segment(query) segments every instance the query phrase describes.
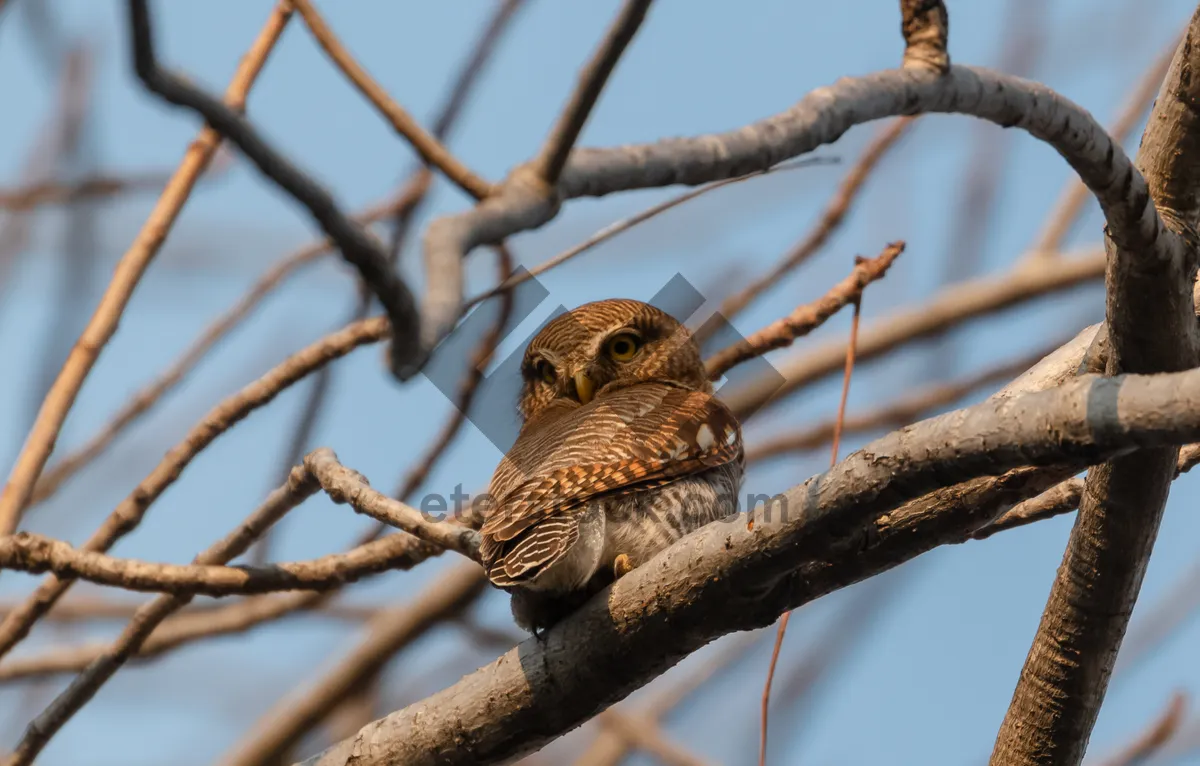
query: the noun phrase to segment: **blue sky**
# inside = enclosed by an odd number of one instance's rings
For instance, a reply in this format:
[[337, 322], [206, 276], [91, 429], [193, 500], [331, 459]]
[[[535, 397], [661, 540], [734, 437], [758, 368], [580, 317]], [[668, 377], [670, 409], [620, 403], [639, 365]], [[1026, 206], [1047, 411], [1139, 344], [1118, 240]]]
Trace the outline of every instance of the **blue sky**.
[[[900, 579], [864, 639], [798, 720], [774, 719], [775, 762], [846, 764], [980, 762], [990, 749], [1062, 553], [1071, 520], [1059, 519], [970, 544], [939, 550], [895, 573]], [[607, 89], [580, 143], [601, 146], [729, 129], [785, 109], [813, 87], [898, 64], [902, 46], [894, 1], [818, 3], [659, 0]], [[747, 332], [816, 296], [848, 270], [855, 254], [874, 254], [889, 240], [905, 239], [909, 249], [864, 302], [864, 321], [919, 302], [939, 287], [967, 161], [978, 142], [1008, 156], [996, 213], [977, 261], [986, 272], [1001, 272], [1028, 245], [1070, 171], [1055, 153], [1030, 139], [956, 117], [926, 117], [883, 166], [830, 246], [735, 323]], [[352, 627], [304, 617], [194, 647], [120, 674], [48, 747], [45, 764], [213, 763], [267, 707], [354, 643]], [[134, 390], [168, 363], [272, 262], [315, 233], [299, 207], [240, 163], [196, 193], [140, 288], [67, 422], [59, 447], [79, 444]], [[868, 126], [817, 152], [844, 162], [758, 179], [714, 193], [625, 234], [542, 279], [552, 298], [509, 338], [506, 353], [556, 306], [615, 296], [647, 298], [677, 272], [715, 299], [763, 270], [808, 227], [873, 129]], [[289, 283], [148, 418], [29, 519], [28, 528], [79, 542], [201, 414], [222, 397], [342, 321], [356, 298], [350, 274], [330, 258]], [[387, 196], [413, 155], [326, 60], [297, 20], [286, 33], [250, 98], [249, 114], [274, 142], [354, 210]], [[528, 0], [449, 143], [467, 164], [493, 180], [537, 150], [591, 48], [619, 5], [613, 1]], [[304, 392], [298, 387], [230, 432], [195, 462], [116, 552], [154, 560], [185, 561], [247, 513], [271, 484]], [[1192, 10], [1184, 0], [1057, 0], [1027, 17], [1049, 40], [1030, 72], [1105, 120]], [[326, 2], [319, 4], [333, 28], [394, 97], [421, 119], [431, 116], [493, 4], [482, 0]], [[66, 29], [91, 41], [99, 62], [94, 101], [100, 167], [115, 170], [173, 168], [198, 127], [192, 115], [166, 107], [138, 87], [127, 65], [123, 2], [56, 0], [52, 7]], [[439, 426], [450, 406], [427, 380], [399, 387], [382, 370], [378, 348], [343, 361], [316, 439], [382, 487], [390, 487]], [[63, 215], [46, 211], [11, 283], [0, 288], [0, 463], [10, 464], [29, 416], [32, 381], [63, 260]], [[159, 56], [212, 89], [222, 89], [271, 8], [267, 1], [160, 2], [155, 3]], [[20, 0], [12, 0], [0, 28], [0, 179], [10, 187], [52, 107], [56, 88], [34, 58]], [[1200, 690], [1200, 669], [1189, 651], [1200, 631], [1190, 622], [1133, 671], [1114, 682], [1092, 741], [1096, 756], [1127, 739], [1162, 709], [1172, 689]], [[716, 763], [743, 763], [753, 753], [757, 705], [767, 652], [744, 661], [673, 720], [669, 731]], [[1021, 354], [1102, 315], [1103, 294], [1094, 287], [1055, 297], [954, 334], [956, 371]], [[523, 263], [537, 263], [610, 222], [675, 192], [648, 191], [571, 203], [551, 225], [511, 240]], [[1139, 606], [1151, 605], [1191, 566], [1199, 533], [1193, 477], [1176, 483]], [[350, 511], [317, 498], [282, 524], [275, 553], [284, 560], [317, 556], [346, 546], [364, 526]], [[449, 629], [433, 632], [388, 668], [383, 702], [400, 705], [491, 659], [478, 651], [431, 681], [419, 677], [434, 663], [465, 648]], [[1004, 42], [1008, 2], [951, 3], [951, 53], [957, 63], [995, 65]], [[867, 408], [929, 381], [930, 352], [917, 348], [859, 369], [850, 407]], [[429, 491], [484, 485], [500, 453], [471, 429], [431, 479]], [[143, 195], [102, 207], [99, 274], [106, 278], [154, 201]], [[749, 438], [830, 415], [839, 383], [831, 379], [747, 426]], [[443, 562], [355, 587], [347, 598], [362, 602], [406, 599], [437, 573]], [[783, 671], [847, 601], [847, 592], [813, 605], [792, 622]], [[751, 475], [754, 491], [778, 491], [822, 469], [826, 456], [785, 459]], [[111, 636], [111, 625], [89, 629], [41, 627], [18, 651], [25, 656], [61, 642]], [[29, 694], [0, 691], [0, 718], [10, 738], [34, 712]], [[468, 201], [440, 181], [426, 215], [461, 211]], [[481, 253], [469, 267], [472, 293], [494, 278], [490, 257]], [[507, 625], [507, 604], [493, 593], [478, 612], [489, 624]], [[1099, 218], [1092, 205], [1072, 244], [1098, 242]], [[9, 572], [0, 578], [0, 596], [11, 598], [35, 581]], [[809, 344], [845, 333], [848, 315], [823, 328]], [[404, 257], [404, 272], [420, 287], [415, 249]]]

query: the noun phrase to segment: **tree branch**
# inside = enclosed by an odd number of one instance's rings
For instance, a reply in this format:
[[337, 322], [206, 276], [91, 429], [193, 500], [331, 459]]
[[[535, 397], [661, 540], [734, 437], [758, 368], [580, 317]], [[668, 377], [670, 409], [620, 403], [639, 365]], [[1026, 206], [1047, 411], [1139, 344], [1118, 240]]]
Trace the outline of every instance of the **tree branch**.
[[[12, 754], [5, 762], [6, 766], [25, 766], [33, 761], [53, 735], [94, 696], [101, 686], [129, 660], [159, 623], [191, 600], [191, 594], [163, 595], [140, 608], [121, 635], [106, 653], [93, 662], [38, 716], [32, 721]], [[319, 485], [305, 469], [298, 467], [291, 472], [286, 483], [274, 492], [230, 534], [198, 555], [195, 560], [197, 565], [220, 565], [243, 553], [257, 537], [287, 513], [317, 491]], [[25, 532], [13, 537], [3, 538], [0, 543], [24, 537]]]
[[475, 199], [482, 199], [490, 193], [491, 184], [476, 175], [453, 155], [436, 136], [424, 130], [410, 114], [391, 98], [384, 88], [365, 70], [341, 43], [315, 7], [307, 0], [289, 0], [297, 12], [301, 15], [314, 38], [329, 57], [364, 96], [386, 117], [398, 134], [405, 138], [426, 164], [437, 168], [448, 178]]
[[640, 27], [651, 4], [651, 0], [625, 0], [620, 12], [608, 30], [604, 39], [580, 75], [577, 86], [534, 162], [537, 174], [549, 188], [555, 185], [573, 147], [613, 70]]
[[785, 317], [776, 321], [713, 355], [706, 362], [709, 379], [716, 380], [734, 366], [779, 348], [790, 346], [796, 338], [804, 336], [820, 326], [842, 308], [859, 300], [866, 286], [883, 277], [897, 257], [904, 251], [905, 242], [892, 242], [874, 259], [859, 258], [851, 274], [837, 284], [818, 300], [801, 306]]
[[264, 175], [304, 206], [328, 237], [336, 243], [346, 261], [351, 264], [383, 305], [392, 326], [392, 341], [389, 352], [392, 372], [398, 379], [405, 380], [416, 372], [420, 355], [419, 321], [413, 297], [407, 286], [391, 267], [381, 244], [374, 235], [345, 215], [328, 192], [269, 145], [245, 118], [198, 88], [159, 66], [154, 52], [150, 14], [146, 0], [128, 0], [135, 72], [146, 87], [169, 103], [187, 108], [202, 116], [213, 129], [236, 145]]
[[[195, 456], [227, 430], [252, 412], [268, 403], [282, 391], [313, 371], [345, 355], [362, 345], [379, 341], [387, 335], [388, 327], [384, 318], [372, 318], [352, 325], [317, 341], [288, 358], [263, 376], [227, 398], [207, 413], [132, 492], [124, 499], [82, 546], [82, 551], [103, 552], [138, 525], [149, 508], [178, 477]], [[31, 627], [69, 588], [73, 581], [52, 576], [46, 579], [20, 607], [6, 615], [0, 626], [0, 657], [28, 634]]]
[[[1082, 761], [1143, 578], [1175, 472], [1179, 449], [1173, 445], [1120, 457], [1089, 471], [1076, 520], [1038, 629], [995, 744], [991, 764], [1077, 764]], [[1128, 240], [1110, 225], [1106, 231], [1108, 357], [1106, 371], [1148, 373], [1192, 368], [1197, 362], [1198, 337], [1193, 296], [1197, 258], [1195, 226], [1200, 219], [1200, 115], [1195, 108], [1200, 97], [1200, 12], [1197, 8], [1152, 112], [1137, 158], [1150, 188], [1139, 192], [1158, 205], [1172, 238], [1190, 251], [1182, 258], [1163, 259], [1151, 241]]]
[[431, 522], [419, 511], [400, 501], [394, 500], [371, 488], [362, 475], [341, 465], [332, 451], [326, 448], [319, 448], [308, 455], [304, 461], [306, 467], [320, 482], [322, 488], [335, 503], [348, 503], [358, 512], [406, 532], [433, 545], [457, 552], [478, 563], [479, 559], [479, 534], [474, 530], [448, 522]]
[[[222, 139], [218, 132], [206, 126], [191, 144], [182, 162], [170, 180], [140, 232], [117, 266], [112, 279], [87, 326], [72, 349], [60, 373], [48, 391], [25, 443], [0, 496], [0, 535], [11, 534], [15, 529], [84, 381], [107, 343], [115, 333], [122, 314], [145, 270], [158, 251], [201, 175], [216, 153]], [[293, 12], [285, 2], [280, 2], [274, 9], [252, 47], [242, 60], [225, 94], [226, 101], [236, 110], [244, 107], [247, 95]]]
[[[1014, 502], [1045, 489], [1087, 465], [1130, 450], [1200, 437], [1200, 370], [1196, 371], [1153, 376], [1083, 377], [1053, 389], [989, 401], [924, 422], [877, 440], [831, 469], [754, 509], [750, 525], [744, 515], [701, 529], [637, 568], [538, 641], [527, 641], [500, 659], [429, 699], [377, 721], [307, 764], [325, 766], [353, 761], [358, 766], [391, 763], [484, 764], [517, 757], [592, 716], [719, 635], [769, 624], [784, 611], [887, 569], [937, 545], [964, 540]], [[943, 489], [947, 479], [963, 482]]]
[[[608, 149], [578, 149], [573, 152], [553, 196], [549, 196], [528, 167], [517, 167], [494, 195], [468, 212], [432, 221], [425, 236], [426, 259], [461, 258], [476, 247], [546, 223], [554, 217], [563, 199], [604, 195], [618, 191], [680, 184], [695, 185], [762, 170], [838, 139], [850, 127], [881, 118], [918, 113], [963, 113], [1010, 127], [1020, 127], [1060, 152], [1100, 202], [1112, 235], [1128, 247], [1146, 247], [1152, 258], [1181, 264], [1188, 253], [1175, 235], [1164, 228], [1147, 194], [1144, 181], [1122, 151], [1087, 112], [1043, 86], [987, 70], [955, 66], [942, 76], [922, 68], [883, 71], [862, 77], [845, 79], [816, 91], [782, 114], [731, 132]], [[460, 312], [461, 284], [457, 301], [447, 292], [438, 300], [449, 301], [423, 331], [427, 336], [446, 331]]]

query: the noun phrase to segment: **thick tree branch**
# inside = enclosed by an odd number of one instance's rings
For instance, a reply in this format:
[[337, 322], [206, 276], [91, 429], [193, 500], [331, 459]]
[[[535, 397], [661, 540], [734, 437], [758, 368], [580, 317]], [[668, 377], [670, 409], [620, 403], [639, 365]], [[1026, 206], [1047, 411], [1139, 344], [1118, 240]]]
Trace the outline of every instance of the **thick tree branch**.
[[[1081, 763], [1147, 566], [1176, 467], [1179, 448], [1169, 446], [1120, 457], [1089, 471], [1075, 523], [1041, 621], [995, 745], [992, 765]], [[1179, 46], [1142, 139], [1137, 161], [1147, 180], [1149, 194], [1178, 243], [1185, 243], [1189, 252], [1183, 259], [1165, 259], [1148, 242], [1128, 240], [1110, 225], [1106, 231], [1107, 273], [1108, 373], [1186, 370], [1196, 364], [1198, 346], [1193, 291], [1196, 274], [1196, 227], [1200, 219], [1200, 120], [1200, 7]]]
[[154, 51], [150, 14], [146, 0], [128, 0], [135, 72], [146, 87], [169, 103], [189, 109], [202, 116], [211, 127], [238, 147], [264, 175], [304, 206], [328, 237], [336, 243], [346, 261], [357, 269], [361, 278], [371, 289], [385, 309], [392, 327], [392, 341], [389, 352], [393, 375], [403, 380], [415, 374], [420, 353], [418, 316], [413, 297], [407, 286], [391, 267], [381, 244], [373, 234], [347, 216], [327, 191], [271, 147], [244, 117], [192, 84], [160, 67]]
[[[921, 67], [884, 71], [857, 78], [845, 78], [828, 87], [817, 89], [786, 112], [731, 132], [608, 149], [578, 149], [573, 152], [552, 195], [528, 166], [518, 167], [493, 196], [468, 212], [432, 221], [425, 236], [425, 259], [439, 261], [463, 257], [474, 248], [551, 221], [563, 199], [604, 195], [618, 191], [680, 184], [695, 185], [762, 170], [836, 140], [852, 126], [887, 117], [925, 113], [963, 113], [1010, 127], [1018, 127], [1050, 145], [1064, 157], [1098, 199], [1113, 237], [1125, 247], [1144, 249], [1152, 259], [1172, 262], [1180, 269], [1189, 253], [1173, 233], [1165, 229], [1150, 201], [1144, 181], [1123, 152], [1086, 111], [1043, 86], [987, 70], [955, 66], [942, 75]], [[439, 294], [440, 309], [422, 316], [430, 320], [423, 329], [426, 344], [441, 337], [458, 317], [462, 300], [461, 280]]]
[[724, 633], [768, 625], [784, 611], [879, 572], [941, 544], [962, 541], [1016, 501], [1054, 485], [1087, 464], [1138, 448], [1200, 438], [1200, 371], [1155, 376], [1083, 377], [1050, 390], [993, 400], [923, 422], [873, 442], [828, 471], [755, 508], [749, 525], [745, 515], [704, 527], [629, 574], [538, 641], [527, 641], [497, 661], [431, 698], [377, 721], [307, 764], [421, 764], [490, 763], [515, 758], [590, 717], [664, 671], [677, 660]]

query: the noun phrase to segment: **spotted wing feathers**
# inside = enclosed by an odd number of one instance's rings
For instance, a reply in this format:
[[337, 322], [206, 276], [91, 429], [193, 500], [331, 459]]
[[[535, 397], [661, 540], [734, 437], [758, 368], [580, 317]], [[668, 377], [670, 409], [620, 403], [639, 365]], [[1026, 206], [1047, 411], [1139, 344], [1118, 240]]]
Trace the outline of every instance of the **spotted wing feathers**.
[[503, 588], [530, 580], [559, 560], [578, 538], [578, 520], [589, 501], [645, 490], [743, 458], [741, 431], [735, 416], [712, 395], [665, 383], [644, 383], [614, 390], [565, 415], [560, 413], [548, 422], [531, 421], [496, 471], [489, 492], [495, 501], [482, 528], [481, 552], [490, 579]]

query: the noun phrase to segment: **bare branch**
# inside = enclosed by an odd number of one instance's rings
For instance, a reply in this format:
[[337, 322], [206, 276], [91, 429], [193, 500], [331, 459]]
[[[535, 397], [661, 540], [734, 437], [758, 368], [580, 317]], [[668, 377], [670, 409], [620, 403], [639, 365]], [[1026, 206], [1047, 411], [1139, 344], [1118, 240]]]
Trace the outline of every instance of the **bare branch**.
[[473, 530], [447, 522], [430, 522], [420, 511], [380, 493], [370, 487], [362, 475], [341, 465], [332, 451], [322, 447], [309, 454], [303, 463], [320, 482], [322, 488], [335, 503], [347, 503], [360, 513], [407, 532], [433, 545], [460, 553], [475, 562], [479, 561], [479, 534]]
[[402, 380], [412, 376], [419, 366], [419, 321], [413, 297], [404, 281], [391, 268], [381, 243], [372, 233], [346, 216], [328, 192], [269, 145], [245, 118], [192, 84], [159, 67], [154, 52], [149, 8], [145, 0], [129, 0], [130, 23], [135, 71], [146, 87], [169, 103], [190, 109], [203, 117], [213, 129], [236, 145], [253, 162], [260, 172], [304, 206], [328, 237], [336, 243], [346, 261], [354, 266], [384, 307], [392, 326], [392, 341], [389, 351], [392, 374]]
[[[253, 411], [269, 402], [283, 390], [316, 369], [345, 355], [359, 346], [381, 340], [389, 331], [384, 318], [373, 318], [353, 325], [319, 340], [290, 357], [260, 378], [229, 397], [212, 409], [164, 458], [159, 464], [118, 506], [84, 544], [80, 550], [91, 552], [105, 552], [119, 539], [137, 526], [151, 505], [178, 477], [195, 456], [220, 435]], [[0, 657], [28, 634], [30, 628], [69, 588], [72, 582], [52, 576], [47, 578], [19, 608], [8, 614], [0, 625]]]
[[362, 94], [386, 117], [398, 134], [405, 138], [427, 164], [437, 168], [448, 178], [475, 199], [482, 199], [490, 193], [492, 185], [476, 175], [453, 155], [436, 136], [424, 130], [410, 114], [391, 98], [384, 88], [365, 70], [341, 43], [323, 18], [309, 0], [289, 0], [294, 8], [303, 18], [310, 32], [327, 54]]
[[[857, 358], [861, 361], [872, 359], [912, 341], [935, 336], [967, 321], [1024, 303], [1035, 297], [1057, 293], [1099, 279], [1104, 274], [1104, 253], [1096, 252], [1082, 256], [1051, 259], [1032, 268], [1015, 269], [998, 277], [986, 277], [950, 286], [919, 305], [877, 319], [864, 329], [859, 339]], [[756, 381], [739, 386], [723, 398], [736, 413], [754, 412], [767, 403], [779, 401], [788, 394], [840, 370], [846, 348], [846, 341], [832, 341], [792, 358], [773, 362], [773, 366], [786, 379], [781, 387], [776, 376], [769, 383]]]
[[93, 175], [68, 183], [49, 181], [37, 182], [20, 188], [0, 189], [0, 207], [12, 211], [27, 211], [41, 206], [73, 204], [77, 202], [126, 194], [161, 190], [169, 180], [171, 174], [160, 172], [142, 172], [123, 175], [114, 173]]
[[[1175, 445], [1118, 457], [1089, 471], [1075, 523], [1041, 621], [993, 750], [991, 764], [1077, 764], [1082, 761], [1151, 553], [1180, 452]], [[1162, 259], [1152, 242], [1128, 240], [1109, 226], [1106, 230], [1108, 358], [1106, 372], [1149, 373], [1193, 368], [1200, 348], [1193, 297], [1197, 260], [1196, 227], [1200, 220], [1200, 197], [1195, 170], [1200, 158], [1200, 117], [1194, 107], [1200, 88], [1192, 74], [1200, 67], [1200, 12], [1197, 8], [1160, 92], [1138, 154], [1138, 164], [1146, 173], [1146, 200], [1158, 205], [1171, 236], [1188, 249], [1183, 258]]]
[[714, 354], [706, 363], [710, 379], [718, 379], [736, 365], [776, 349], [790, 346], [795, 339], [811, 332], [847, 305], [858, 302], [866, 286], [883, 277], [905, 247], [904, 242], [892, 242], [874, 259], [858, 259], [852, 273], [828, 291], [823, 297], [812, 303], [800, 306], [787, 316], [738, 341], [729, 347]]
[[939, 73], [948, 72], [951, 60], [946, 49], [948, 33], [948, 13], [942, 0], [901, 0], [900, 4], [902, 16], [901, 31], [906, 44], [903, 59], [903, 67], [908, 68], [927, 68]]
[[[157, 252], [203, 171], [215, 155], [220, 142], [220, 134], [207, 126], [193, 142], [137, 237], [116, 268], [114, 276], [90, 321], [74, 347], [46, 397], [0, 497], [0, 536], [14, 531], [77, 395], [101, 351], [116, 331], [121, 316], [140, 278]], [[291, 15], [290, 7], [282, 2], [276, 6], [252, 47], [242, 60], [224, 97], [233, 109], [243, 108], [248, 93]], [[0, 640], [0, 655], [7, 648]]]
[[[1200, 436], [1200, 370], [1150, 376], [1082, 377], [1054, 389], [994, 400], [938, 417], [877, 440], [824, 473], [755, 508], [750, 525], [743, 516], [702, 528], [622, 578], [538, 641], [527, 641], [494, 663], [424, 701], [378, 721], [306, 764], [328, 766], [354, 758], [356, 766], [390, 763], [482, 764], [515, 758], [599, 712], [718, 635], [768, 624], [785, 610], [886, 569], [940, 544], [961, 541], [1004, 509], [1007, 503], [1046, 488], [1079, 468], [1133, 448], [1177, 443]], [[940, 488], [950, 475], [964, 480], [959, 486]], [[1006, 469], [1001, 481], [971, 477], [993, 476]]]
[[606, 83], [628, 45], [640, 27], [651, 4], [651, 0], [625, 0], [620, 12], [608, 30], [604, 39], [580, 75], [577, 86], [533, 164], [537, 174], [548, 187], [554, 187], [568, 159], [569, 154], [593, 109]]
[[464, 563], [437, 577], [434, 583], [410, 605], [383, 611], [366, 625], [366, 633], [357, 646], [308, 688], [283, 699], [259, 719], [245, 738], [220, 760], [221, 766], [257, 766], [264, 763], [276, 762], [360, 683], [378, 675], [391, 658], [434, 626], [461, 612], [485, 591], [486, 580], [479, 566]]
[[[90, 700], [104, 683], [124, 665], [161, 621], [190, 601], [191, 595], [161, 596], [140, 608], [125, 630], [107, 652], [92, 663], [38, 716], [32, 721], [13, 753], [5, 762], [6, 766], [24, 766], [32, 762], [48, 741], [68, 720]], [[273, 493], [230, 534], [198, 555], [195, 560], [197, 565], [219, 565], [241, 554], [262, 532], [318, 490], [317, 481], [299, 466], [290, 475], [287, 482]]]
[[[82, 579], [99, 584], [136, 591], [191, 595], [201, 594], [210, 596], [247, 595], [289, 590], [324, 590], [355, 582], [365, 576], [391, 570], [407, 568], [405, 563], [414, 558], [422, 560], [443, 550], [400, 534], [391, 535], [344, 552], [306, 561], [276, 563], [268, 566], [178, 565], [146, 562], [77, 549], [64, 542], [26, 532], [0, 539], [0, 567], [32, 573], [53, 572], [60, 580]], [[422, 545], [429, 549], [414, 553], [413, 547]], [[463, 534], [474, 534], [470, 529]]]
[[882, 158], [907, 134], [916, 118], [901, 117], [881, 126], [854, 165], [847, 173], [830, 199], [813, 229], [791, 248], [768, 272], [722, 302], [719, 312], [727, 319], [731, 319], [767, 290], [777, 284], [788, 273], [806, 261], [821, 248], [840, 227], [858, 196]]

